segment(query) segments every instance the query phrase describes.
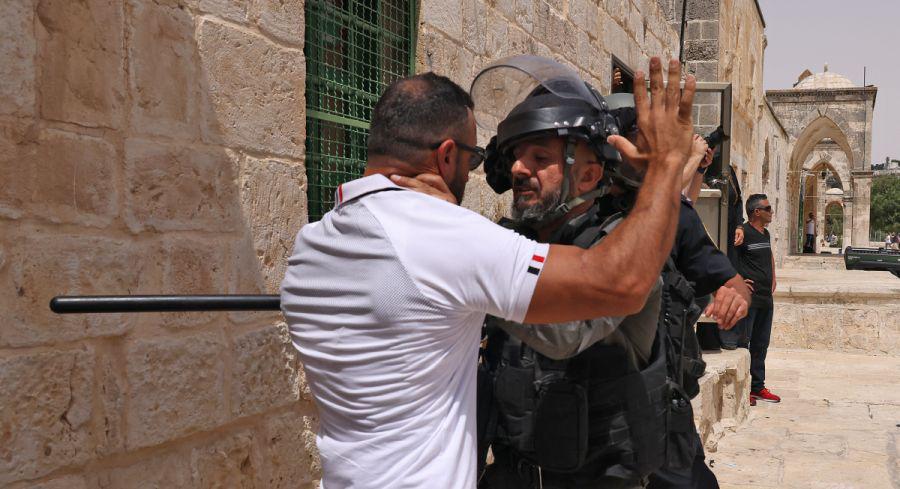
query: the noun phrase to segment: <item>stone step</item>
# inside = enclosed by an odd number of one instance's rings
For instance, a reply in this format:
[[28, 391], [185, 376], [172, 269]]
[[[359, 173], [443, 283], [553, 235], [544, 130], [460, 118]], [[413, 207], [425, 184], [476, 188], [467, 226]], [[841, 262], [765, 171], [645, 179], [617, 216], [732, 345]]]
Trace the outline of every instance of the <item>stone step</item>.
[[810, 349], [879, 355], [900, 356], [900, 279], [886, 272], [835, 270], [778, 269], [776, 273], [777, 283], [771, 343], [772, 347]]
[[784, 257], [782, 263], [782, 267], [786, 269], [819, 270], [845, 270], [843, 255], [817, 254], [811, 255], [789, 255]]
[[706, 374], [700, 379], [700, 393], [692, 401], [696, 426], [706, 449], [710, 451], [715, 451], [718, 441], [729, 432], [733, 432], [747, 419], [749, 411], [749, 400], [750, 378], [749, 371], [750, 359], [748, 350], [744, 349], [737, 350], [703, 351], [703, 358], [707, 365]]

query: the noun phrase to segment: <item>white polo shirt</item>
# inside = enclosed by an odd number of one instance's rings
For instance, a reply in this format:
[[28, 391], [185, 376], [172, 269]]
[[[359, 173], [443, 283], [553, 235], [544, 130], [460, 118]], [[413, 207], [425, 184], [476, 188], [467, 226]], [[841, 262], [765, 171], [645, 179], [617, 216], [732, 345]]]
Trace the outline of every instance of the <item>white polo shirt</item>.
[[323, 488], [474, 488], [476, 484], [476, 437], [475, 410], [477, 354], [481, 327], [486, 313], [515, 321], [523, 321], [549, 245], [536, 243], [499, 226], [476, 213], [429, 196], [400, 188], [380, 174], [345, 183], [336, 190], [336, 206], [319, 221], [301, 228], [282, 287], [281, 304], [321, 417], [317, 441], [324, 469]]

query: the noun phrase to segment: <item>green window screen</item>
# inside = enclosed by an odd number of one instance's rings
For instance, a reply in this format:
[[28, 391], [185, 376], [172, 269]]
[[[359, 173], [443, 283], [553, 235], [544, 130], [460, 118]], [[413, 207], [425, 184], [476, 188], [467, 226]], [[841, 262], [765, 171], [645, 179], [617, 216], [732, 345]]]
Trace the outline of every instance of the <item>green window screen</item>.
[[307, 67], [306, 89], [307, 111], [306, 161], [310, 221], [317, 220], [333, 206], [334, 190], [339, 184], [360, 177], [366, 161], [366, 144], [372, 108], [385, 88], [393, 81], [411, 74], [414, 68], [415, 44], [415, 0], [307, 0], [305, 6], [306, 19], [305, 48]]

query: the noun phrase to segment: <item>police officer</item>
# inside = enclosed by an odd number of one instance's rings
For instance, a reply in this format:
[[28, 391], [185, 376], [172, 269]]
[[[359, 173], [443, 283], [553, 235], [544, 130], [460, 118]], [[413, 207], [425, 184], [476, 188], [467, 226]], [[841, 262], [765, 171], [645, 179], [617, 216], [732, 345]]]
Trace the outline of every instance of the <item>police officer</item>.
[[[660, 299], [670, 294], [664, 286], [656, 290], [640, 313], [626, 318], [600, 318], [553, 328], [491, 320], [488, 325], [489, 336], [483, 364], [490, 372], [493, 388], [479, 393], [480, 413], [481, 447], [492, 441], [495, 460], [482, 477], [483, 487], [641, 487], [649, 474], [665, 465], [669, 441], [666, 428], [672, 400], [667, 355], [668, 332], [661, 318], [677, 314], [660, 314]], [[612, 206], [593, 201], [605, 192], [605, 187], [597, 188], [605, 167], [616, 174], [618, 155], [608, 151], [592, 137], [594, 127], [613, 117], [618, 128], [634, 126], [634, 111], [617, 113], [592, 89], [587, 96], [571, 96], [579, 90], [556, 80], [537, 88], [499, 124], [486, 167], [489, 183], [498, 192], [514, 188], [513, 221], [505, 223], [518, 231], [542, 241], [590, 247], [604, 237], [628, 209], [628, 205]], [[717, 316], [724, 325], [733, 324], [739, 304], [733, 304], [735, 292], [718, 294], [708, 312]], [[603, 201], [623, 204], [632, 199], [632, 193], [622, 191]], [[680, 408], [688, 413], [687, 421], [692, 427], [687, 394], [679, 394]], [[687, 292], [691, 288], [683, 278], [678, 284]], [[693, 462], [693, 453], [683, 458]]]

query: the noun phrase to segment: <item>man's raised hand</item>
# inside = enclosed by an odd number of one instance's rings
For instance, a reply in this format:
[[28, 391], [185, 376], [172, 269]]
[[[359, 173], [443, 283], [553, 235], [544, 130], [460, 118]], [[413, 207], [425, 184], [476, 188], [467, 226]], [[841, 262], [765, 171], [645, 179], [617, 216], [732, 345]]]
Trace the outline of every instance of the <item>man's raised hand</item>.
[[439, 175], [427, 173], [423, 173], [413, 177], [408, 177], [395, 174], [390, 176], [390, 179], [399, 186], [444, 200], [452, 204], [459, 204], [445, 182]]
[[692, 119], [692, 107], [696, 86], [695, 78], [690, 75], [686, 77], [684, 90], [680, 89], [681, 65], [677, 60], [670, 60], [668, 74], [668, 86], [664, 85], [660, 58], [655, 57], [650, 59], [650, 96], [644, 88], [646, 83], [643, 71], [638, 71], [635, 76], [635, 89], [634, 96], [637, 115], [638, 134], [636, 146], [621, 136], [609, 136], [608, 141], [628, 160], [639, 165], [645, 163], [670, 167], [681, 170], [691, 153], [693, 128]]

